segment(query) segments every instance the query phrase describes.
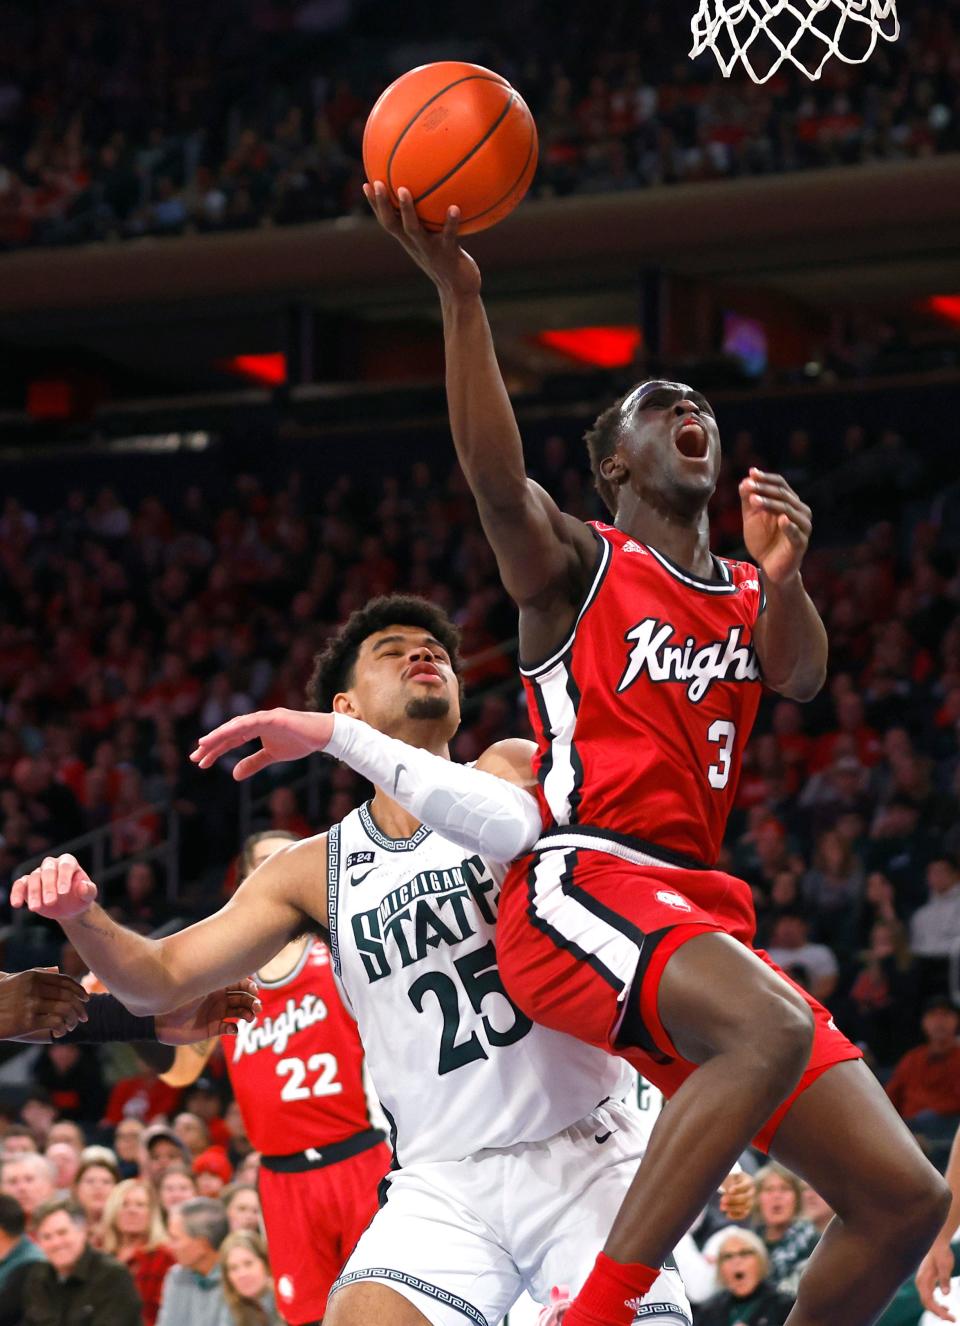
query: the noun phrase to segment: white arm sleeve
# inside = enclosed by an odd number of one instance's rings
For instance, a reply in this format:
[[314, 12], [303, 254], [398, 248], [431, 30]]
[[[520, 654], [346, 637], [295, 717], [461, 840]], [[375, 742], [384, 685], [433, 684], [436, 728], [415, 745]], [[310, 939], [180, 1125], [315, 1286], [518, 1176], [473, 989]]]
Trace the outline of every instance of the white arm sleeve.
[[465, 849], [476, 852], [491, 863], [508, 863], [530, 848], [543, 832], [539, 809], [533, 794], [495, 775], [453, 762], [380, 733], [362, 721], [336, 713], [332, 737], [324, 750], [381, 788], [420, 821]]

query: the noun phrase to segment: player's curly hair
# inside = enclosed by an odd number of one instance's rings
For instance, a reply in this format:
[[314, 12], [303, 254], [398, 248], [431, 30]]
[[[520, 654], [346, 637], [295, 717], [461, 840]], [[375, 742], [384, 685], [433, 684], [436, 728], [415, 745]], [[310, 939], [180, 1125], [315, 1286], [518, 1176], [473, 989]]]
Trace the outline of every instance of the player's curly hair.
[[625, 402], [644, 387], [659, 379], [649, 379], [634, 385], [598, 416], [593, 425], [584, 435], [596, 490], [612, 515], [616, 516], [618, 501], [617, 486], [604, 478], [600, 468], [602, 461], [615, 453], [622, 426], [622, 410]]
[[352, 686], [354, 669], [361, 645], [370, 636], [392, 625], [419, 627], [429, 632], [446, 649], [453, 671], [462, 682], [461, 665], [459, 657], [460, 631], [443, 610], [422, 597], [411, 595], [391, 595], [377, 597], [351, 615], [337, 633], [329, 638], [323, 650], [315, 656], [313, 673], [307, 685], [306, 696], [309, 708], [321, 712], [331, 711], [334, 696]]

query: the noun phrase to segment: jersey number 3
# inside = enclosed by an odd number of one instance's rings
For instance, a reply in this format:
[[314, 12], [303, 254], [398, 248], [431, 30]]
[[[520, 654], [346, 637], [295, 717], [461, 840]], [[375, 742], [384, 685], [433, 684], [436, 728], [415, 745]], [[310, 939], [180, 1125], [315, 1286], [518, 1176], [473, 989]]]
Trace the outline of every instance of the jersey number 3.
[[728, 720], [716, 720], [709, 728], [707, 733], [708, 741], [718, 746], [717, 761], [708, 766], [708, 777], [711, 787], [718, 790], [726, 787], [729, 781], [732, 765], [732, 755], [736, 732], [735, 724]]
[[[503, 987], [496, 966], [496, 955], [493, 941], [455, 960], [454, 965], [464, 992], [475, 1013], [479, 1014], [488, 1045], [495, 1047], [508, 1046], [523, 1038], [532, 1029], [532, 1023], [512, 1002]], [[451, 975], [440, 971], [432, 971], [421, 976], [409, 987], [409, 998], [418, 1012], [424, 1012], [424, 997], [429, 993], [436, 997], [442, 1014], [442, 1026], [438, 1068], [440, 1076], [454, 1071], [474, 1061], [489, 1058], [478, 1033], [474, 1031], [462, 1041], [458, 1041], [460, 1026], [460, 1007], [458, 985]], [[510, 1011], [514, 1021], [506, 1028], [500, 1031], [483, 1012], [483, 1004], [489, 995], [497, 995]]]

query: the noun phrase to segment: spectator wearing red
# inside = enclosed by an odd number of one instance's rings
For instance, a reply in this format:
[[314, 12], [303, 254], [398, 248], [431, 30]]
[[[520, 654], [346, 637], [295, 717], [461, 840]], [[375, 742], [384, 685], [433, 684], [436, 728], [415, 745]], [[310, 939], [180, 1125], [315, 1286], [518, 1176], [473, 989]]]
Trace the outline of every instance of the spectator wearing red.
[[147, 1122], [160, 1115], [169, 1116], [176, 1110], [180, 1097], [180, 1092], [161, 1081], [153, 1069], [145, 1068], [141, 1074], [117, 1082], [110, 1094], [104, 1116], [104, 1122], [115, 1125], [124, 1117], [133, 1117]]
[[150, 1184], [138, 1178], [132, 1178], [119, 1183], [110, 1193], [103, 1212], [101, 1243], [102, 1250], [126, 1266], [132, 1275], [143, 1306], [144, 1326], [154, 1326], [159, 1309], [164, 1277], [175, 1261], [165, 1241], [165, 1228], [162, 1214], [155, 1192]]
[[880, 736], [866, 723], [862, 697], [853, 690], [843, 691], [835, 697], [836, 728], [826, 733], [815, 743], [810, 768], [817, 770], [825, 768], [833, 763], [837, 755], [837, 746], [843, 736], [851, 738], [855, 754], [860, 764], [869, 768], [879, 763], [883, 754]]
[[950, 1142], [960, 1122], [960, 1044], [957, 1039], [960, 1028], [960, 1011], [946, 996], [935, 996], [925, 1004], [922, 1026], [926, 1043], [907, 1052], [897, 1065], [886, 1086], [888, 1096], [911, 1130], [932, 1139]]

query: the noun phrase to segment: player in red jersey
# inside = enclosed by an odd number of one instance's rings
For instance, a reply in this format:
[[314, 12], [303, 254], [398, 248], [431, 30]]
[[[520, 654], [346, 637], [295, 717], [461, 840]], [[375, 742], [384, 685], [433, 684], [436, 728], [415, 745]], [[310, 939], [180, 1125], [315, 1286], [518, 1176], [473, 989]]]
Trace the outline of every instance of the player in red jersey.
[[567, 1326], [630, 1322], [663, 1259], [751, 1137], [809, 1181], [837, 1212], [801, 1282], [789, 1326], [872, 1323], [903, 1278], [915, 1267], [942, 1222], [948, 1198], [944, 1183], [915, 1146], [878, 1084], [821, 1007], [751, 948], [755, 917], [747, 885], [713, 869], [762, 682], [799, 701], [814, 697], [826, 677], [826, 633], [799, 575], [811, 530], [811, 513], [782, 478], [753, 469], [741, 485], [745, 544], [757, 567], [724, 562], [710, 554], [707, 506], [720, 470], [720, 434], [709, 402], [685, 384], [646, 381], [604, 413], [588, 437], [593, 474], [614, 522], [592, 528], [564, 514], [526, 474], [521, 439], [495, 356], [475, 263], [458, 245], [455, 207], [439, 236], [421, 230], [409, 190], [399, 189], [399, 214], [380, 181], [364, 188], [376, 216], [436, 284], [444, 318], [449, 412], [456, 448], [507, 589], [519, 606], [521, 656], [539, 744], [538, 771], [545, 835], [504, 884], [498, 926], [498, 961], [514, 1001], [538, 1021], [624, 1054], [671, 1097], [597, 1264], [567, 1316]]
[[[251, 1143], [261, 1154], [259, 1188], [278, 1305], [285, 1321], [297, 1326], [320, 1321], [325, 1312], [328, 1293], [378, 1206], [378, 1188], [393, 1160], [383, 1134], [371, 1121], [363, 1075], [363, 1054], [356, 1023], [344, 1006], [336, 987], [327, 944], [306, 934], [287, 945], [255, 974], [262, 1012], [223, 1043], [229, 1077]], [[269, 830], [250, 836], [243, 847], [241, 881], [276, 851], [296, 840], [293, 834]], [[213, 1045], [212, 1041], [203, 1047], [185, 1047], [177, 1055], [190, 1069], [177, 1075], [177, 1086], [197, 1078]]]

